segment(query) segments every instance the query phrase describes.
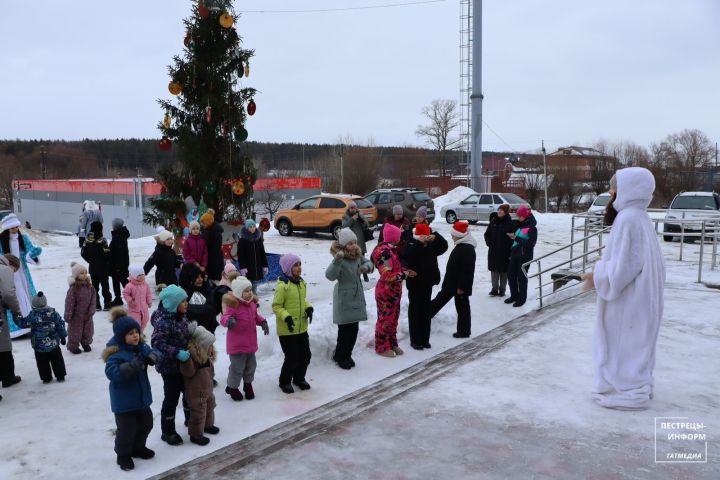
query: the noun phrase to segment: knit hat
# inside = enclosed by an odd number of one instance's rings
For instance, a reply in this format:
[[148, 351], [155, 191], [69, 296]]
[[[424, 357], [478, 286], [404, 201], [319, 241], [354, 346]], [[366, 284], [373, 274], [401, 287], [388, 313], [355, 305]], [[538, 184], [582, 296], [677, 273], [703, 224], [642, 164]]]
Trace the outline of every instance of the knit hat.
[[400, 205], [395, 205], [392, 207], [392, 211], [393, 215], [399, 215], [404, 213], [403, 211], [403, 207]]
[[120, 344], [125, 344], [125, 337], [131, 330], [136, 329], [140, 334], [141, 328], [137, 320], [129, 316], [126, 309], [118, 306], [119, 307], [113, 307], [110, 313], [111, 315], [111, 321], [113, 324], [113, 335], [116, 341]]
[[425, 236], [432, 234], [430, 228], [427, 224], [423, 223], [417, 223], [414, 228], [413, 233], [414, 237]]
[[348, 210], [350, 208], [356, 208], [357, 210], [357, 204], [356, 202], [351, 200], [352, 201], [348, 202], [347, 206]]
[[415, 215], [417, 218], [421, 218], [426, 219], [427, 217], [427, 208], [426, 206], [422, 206], [420, 207], [419, 207]]
[[231, 260], [227, 259], [224, 267], [223, 272], [225, 273], [226, 277], [230, 272], [237, 271], [237, 267], [235, 265]]
[[88, 272], [86, 267], [83, 265], [75, 262], [71, 262], [71, 267], [72, 277], [76, 280], [78, 276], [82, 274], [86, 274]]
[[20, 227], [21, 225], [20, 221], [14, 213], [10, 213], [2, 219], [1, 228], [2, 231], [7, 230], [14, 227]]
[[31, 305], [33, 309], [39, 309], [46, 308], [47, 306], [47, 300], [42, 291], [41, 291], [37, 293], [37, 294], [32, 300]]
[[163, 243], [168, 240], [173, 239], [173, 233], [169, 231], [164, 229], [154, 236], [155, 240], [159, 243]]
[[242, 293], [248, 288], [252, 288], [252, 284], [245, 276], [240, 276], [231, 282], [231, 289], [234, 296], [239, 299], [242, 299]]
[[171, 312], [177, 312], [177, 308], [183, 301], [187, 299], [187, 294], [182, 288], [176, 285], [170, 285], [161, 290], [159, 297], [162, 302], [165, 309]]
[[341, 229], [338, 235], [338, 242], [341, 246], [345, 246], [352, 241], [357, 241], [357, 237], [353, 231], [349, 228], [345, 227], [345, 228]]
[[518, 217], [526, 218], [530, 216], [531, 212], [530, 208], [524, 205], [520, 207], [519, 207], [516, 213]]
[[208, 209], [207, 212], [200, 217], [200, 222], [205, 225], [209, 226], [216, 222], [214, 216], [216, 212], [212, 209]]
[[257, 226], [255, 221], [253, 219], [249, 218], [245, 220], [244, 225], [246, 229], [249, 229]]
[[98, 221], [94, 221], [93, 223], [92, 221], [90, 228], [91, 232], [95, 233], [96, 234], [102, 234], [103, 228], [103, 227], [102, 223]]
[[3, 256], [7, 259], [8, 265], [12, 268], [16, 270], [20, 270], [21, 266], [21, 263], [19, 258], [12, 254], [8, 253]]
[[133, 264], [129, 266], [129, 275], [132, 279], [136, 279], [140, 276], [145, 274], [143, 266], [139, 264]]
[[292, 276], [292, 268], [296, 263], [301, 262], [301, 258], [296, 255], [292, 254], [286, 254], [281, 257], [279, 261], [281, 268], [282, 272], [289, 277]]
[[112, 226], [113, 230], [115, 230], [119, 229], [124, 226], [124, 220], [120, 218], [114, 218], [112, 221]]
[[453, 237], [457, 238], [461, 238], [465, 237], [468, 233], [469, 222], [465, 221], [456, 221], [451, 228], [450, 232]]
[[401, 234], [401, 230], [396, 226], [390, 223], [385, 223], [383, 227], [383, 238], [384, 242], [391, 243], [396, 243], [400, 240]]
[[192, 335], [192, 339], [196, 342], [198, 346], [204, 350], [207, 350], [215, 341], [215, 336], [211, 333], [203, 326], [197, 326], [194, 331]]
[[196, 228], [200, 229], [201, 227], [200, 223], [198, 221], [194, 220], [190, 222], [189, 226], [189, 230], [194, 230], [192, 229]]
[[507, 204], [503, 204], [498, 207], [498, 211], [501, 210], [502, 210], [507, 214], [511, 213], [510, 212], [510, 206]]

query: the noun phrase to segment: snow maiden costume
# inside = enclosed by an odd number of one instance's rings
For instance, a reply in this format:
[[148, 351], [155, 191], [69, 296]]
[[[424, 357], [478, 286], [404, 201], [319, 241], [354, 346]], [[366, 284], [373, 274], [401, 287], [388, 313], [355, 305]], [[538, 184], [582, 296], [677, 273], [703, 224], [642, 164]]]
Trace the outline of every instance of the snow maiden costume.
[[593, 396], [596, 402], [603, 407], [625, 410], [639, 410], [648, 408], [654, 389], [653, 373], [657, 340], [664, 305], [663, 294], [665, 278], [665, 266], [656, 233], [646, 211], [655, 188], [655, 182], [651, 173], [644, 168], [634, 167], [620, 170], [616, 173], [617, 185], [615, 198], [611, 204], [617, 212], [607, 244], [593, 272], [593, 280], [597, 293], [597, 314], [593, 349], [595, 366]]
[[[16, 294], [19, 303], [22, 316], [28, 315], [32, 309], [31, 300], [37, 294], [28, 266], [28, 262], [36, 266], [39, 262], [39, 258], [43, 248], [33, 245], [28, 235], [19, 231], [11, 234], [10, 229], [21, 226], [20, 221], [16, 215], [11, 213], [2, 219], [0, 238], [0, 254], [10, 253], [18, 257], [21, 262], [21, 267], [14, 275]], [[12, 314], [8, 309], [7, 316], [12, 338], [28, 333], [30, 329], [20, 329], [12, 319]]]

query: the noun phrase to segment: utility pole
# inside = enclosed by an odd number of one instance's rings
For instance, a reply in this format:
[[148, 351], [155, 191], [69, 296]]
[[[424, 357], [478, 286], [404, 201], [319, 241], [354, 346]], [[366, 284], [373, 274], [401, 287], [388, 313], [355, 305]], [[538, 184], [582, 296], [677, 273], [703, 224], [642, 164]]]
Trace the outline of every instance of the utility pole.
[[47, 175], [46, 168], [46, 149], [44, 145], [41, 145], [40, 149], [41, 157], [41, 177], [44, 181], [45, 180]]
[[544, 140], [541, 140], [542, 144], [543, 163], [544, 173], [544, 193], [545, 201], [544, 199], [545, 207], [545, 213], [549, 212], [548, 211], [548, 188], [547, 167], [546, 154], [546, 150], [544, 146]]
[[473, 21], [472, 48], [472, 86], [471, 103], [472, 113], [471, 164], [470, 172], [471, 178], [471, 188], [478, 192], [481, 187], [485, 192], [485, 188], [481, 186], [480, 178], [482, 174], [482, 103], [483, 97], [481, 83], [482, 59], [482, 49], [481, 45], [482, 35], [482, 0], [473, 0]]
[[344, 192], [344, 178], [343, 157], [343, 144], [340, 144], [340, 150], [339, 148], [340, 156], [340, 190], [339, 194]]

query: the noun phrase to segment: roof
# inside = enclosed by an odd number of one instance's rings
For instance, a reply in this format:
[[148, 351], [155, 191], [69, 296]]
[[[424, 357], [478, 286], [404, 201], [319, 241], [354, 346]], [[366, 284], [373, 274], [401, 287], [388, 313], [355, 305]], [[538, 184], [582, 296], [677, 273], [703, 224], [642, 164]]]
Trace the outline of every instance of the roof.
[[611, 157], [605, 153], [590, 147], [567, 146], [560, 148], [556, 151], [547, 155], [549, 156], [565, 156], [563, 155], [572, 156], [594, 156]]
[[715, 192], [703, 191], [689, 191], [687, 192], [682, 192], [677, 195], [680, 196], [712, 196], [717, 194]]

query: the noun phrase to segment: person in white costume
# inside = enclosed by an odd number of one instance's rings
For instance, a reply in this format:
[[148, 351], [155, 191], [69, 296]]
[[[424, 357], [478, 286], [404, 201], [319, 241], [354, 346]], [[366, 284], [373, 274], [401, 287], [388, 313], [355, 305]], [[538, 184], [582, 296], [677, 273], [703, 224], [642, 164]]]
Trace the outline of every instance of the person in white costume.
[[611, 201], [607, 208], [606, 223], [613, 225], [602, 257], [596, 264], [593, 272], [584, 276], [589, 287], [595, 286], [597, 293], [597, 310], [593, 349], [595, 368], [595, 374], [592, 397], [602, 407], [624, 410], [642, 410], [648, 408], [654, 392], [654, 372], [656, 347], [664, 304], [663, 295], [665, 279], [665, 267], [657, 236], [646, 210], [651, 201], [655, 187], [654, 177], [646, 168], [633, 167], [617, 171], [610, 184]]

